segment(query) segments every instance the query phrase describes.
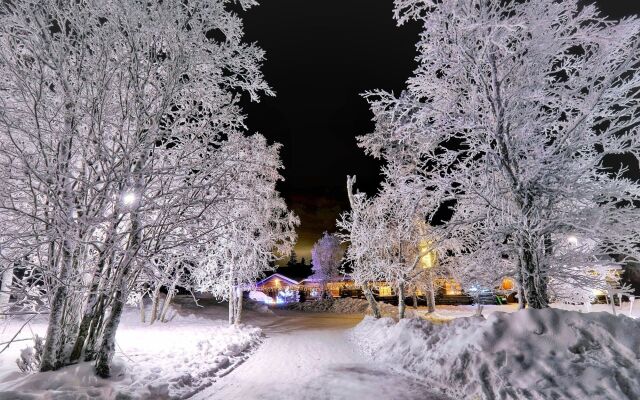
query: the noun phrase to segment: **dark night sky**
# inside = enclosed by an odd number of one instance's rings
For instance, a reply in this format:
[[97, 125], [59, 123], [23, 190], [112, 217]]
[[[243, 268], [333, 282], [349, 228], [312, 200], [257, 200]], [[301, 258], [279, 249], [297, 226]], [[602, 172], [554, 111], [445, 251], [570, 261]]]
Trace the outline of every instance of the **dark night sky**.
[[[373, 194], [379, 181], [379, 163], [357, 147], [355, 137], [369, 132], [373, 128], [370, 111], [359, 93], [377, 88], [399, 92], [414, 68], [415, 45], [420, 29], [418, 24], [397, 27], [392, 17], [393, 0], [262, 0], [260, 5], [242, 14], [245, 21], [246, 40], [258, 43], [267, 53], [267, 60], [263, 69], [266, 79], [276, 92], [276, 97], [262, 99], [260, 103], [248, 104], [248, 128], [284, 145], [281, 155], [285, 166], [283, 173], [286, 180], [280, 187], [290, 207], [300, 216], [302, 223], [298, 230], [299, 240], [296, 250], [300, 257], [309, 258], [310, 248], [325, 230], [334, 231], [336, 216], [348, 208], [345, 185], [347, 175], [358, 175], [357, 188]], [[640, 0], [598, 0], [601, 10], [614, 17], [640, 13]]]

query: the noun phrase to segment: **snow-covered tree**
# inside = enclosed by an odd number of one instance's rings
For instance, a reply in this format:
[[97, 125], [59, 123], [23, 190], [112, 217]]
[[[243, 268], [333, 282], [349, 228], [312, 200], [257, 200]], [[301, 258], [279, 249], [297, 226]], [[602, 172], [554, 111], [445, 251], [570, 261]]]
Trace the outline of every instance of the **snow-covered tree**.
[[407, 287], [426, 271], [420, 264], [421, 259], [434, 250], [428, 239], [429, 232], [424, 221], [424, 216], [416, 206], [417, 202], [413, 198], [404, 196], [405, 192], [397, 187], [385, 182], [377, 195], [368, 199], [365, 193], [353, 193], [355, 178], [347, 177], [347, 189], [352, 210], [343, 214], [337, 222], [337, 226], [341, 229], [341, 238], [350, 244], [344, 258], [350, 263], [353, 270], [352, 274], [356, 283], [363, 287], [366, 296], [376, 315], [376, 308], [370, 288], [380, 282], [385, 282], [396, 289], [398, 297], [398, 317], [403, 319], [405, 311], [405, 299]]
[[278, 171], [282, 166], [279, 156], [279, 145], [268, 145], [265, 138], [259, 135], [254, 135], [249, 137], [233, 136], [229, 142], [239, 148], [233, 151], [236, 158], [229, 167], [235, 170], [234, 185], [229, 188], [227, 210], [223, 215], [215, 214], [210, 218], [221, 219], [223, 225], [210, 240], [200, 248], [201, 256], [192, 272], [195, 282], [195, 290], [212, 293], [215, 297], [229, 301], [229, 324], [240, 324], [242, 308], [242, 292], [249, 289], [275, 265], [275, 261], [290, 253], [296, 241], [295, 227], [299, 224], [299, 219], [290, 211], [276, 189], [276, 183], [282, 179]]
[[[219, 151], [228, 138], [244, 128], [238, 93], [245, 92], [255, 101], [260, 93], [271, 93], [259, 69], [263, 56], [262, 49], [242, 42], [242, 22], [224, 0], [169, 1], [155, 2], [96, 0], [72, 2], [30, 0], [4, 3], [0, 12], [0, 93], [0, 174], [4, 183], [0, 191], [0, 246], [3, 266], [18, 262], [30, 278], [26, 287], [13, 284], [27, 294], [19, 300], [51, 314], [40, 367], [43, 372], [80, 360], [96, 360], [97, 374], [107, 377], [115, 346], [114, 339], [124, 304], [141, 273], [151, 260], [166, 258], [180, 248], [185, 253], [189, 246], [222, 225], [200, 225], [201, 215], [223, 213], [225, 189], [234, 185], [236, 177], [226, 169], [232, 153]], [[256, 3], [252, 1], [239, 2], [245, 9]], [[41, 293], [36, 302], [32, 294]]]
[[338, 277], [340, 272], [340, 268], [344, 252], [341, 246], [341, 242], [338, 236], [324, 232], [322, 237], [315, 243], [311, 250], [313, 278], [322, 284], [322, 297], [325, 297], [327, 291], [326, 286], [327, 282]]
[[[541, 308], [548, 305], [551, 284], [567, 282], [582, 287], [596, 287], [601, 278], [586, 272], [596, 264], [611, 262], [614, 255], [623, 255], [623, 259], [638, 259], [639, 183], [625, 177], [626, 167], [615, 164], [620, 154], [636, 157], [640, 148], [639, 122], [640, 52], [640, 23], [636, 17], [613, 21], [601, 15], [594, 5], [580, 6], [577, 1], [549, 1], [494, 2], [481, 0], [396, 0], [395, 15], [401, 24], [413, 18], [424, 24], [418, 47], [419, 66], [408, 82], [408, 90], [398, 97], [382, 91], [368, 94], [376, 123], [376, 131], [361, 138], [361, 145], [370, 153], [394, 164], [409, 166], [407, 176], [417, 184], [421, 205], [431, 218], [443, 208], [450, 208], [454, 215], [445, 224], [434, 228], [440, 251], [453, 255], [462, 266], [482, 259], [489, 274], [507, 259], [530, 307]], [[594, 246], [582, 246], [556, 251], [573, 234], [594, 242]]]

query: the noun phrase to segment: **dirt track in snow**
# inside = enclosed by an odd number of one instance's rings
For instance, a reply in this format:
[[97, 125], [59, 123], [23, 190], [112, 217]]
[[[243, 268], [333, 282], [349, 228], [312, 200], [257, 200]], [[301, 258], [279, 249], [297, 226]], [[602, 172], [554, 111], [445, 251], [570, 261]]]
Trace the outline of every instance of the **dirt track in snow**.
[[[444, 400], [448, 398], [435, 392], [414, 378], [391, 370], [383, 365], [377, 365], [358, 352], [348, 336], [348, 330], [360, 321], [361, 317], [341, 315], [277, 311], [277, 316], [268, 320], [261, 319], [254, 324], [261, 326], [266, 336], [264, 343], [246, 362], [202, 392], [192, 398], [198, 400], [281, 400], [285, 399], [308, 400], [400, 399], [405, 400]], [[246, 323], [255, 323], [250, 320]]]

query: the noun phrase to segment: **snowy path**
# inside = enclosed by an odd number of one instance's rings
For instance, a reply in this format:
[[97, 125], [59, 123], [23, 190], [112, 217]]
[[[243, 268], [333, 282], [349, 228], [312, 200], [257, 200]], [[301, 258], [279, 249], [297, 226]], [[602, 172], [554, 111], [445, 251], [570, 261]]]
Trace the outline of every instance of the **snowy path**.
[[272, 322], [261, 326], [267, 337], [261, 347], [242, 365], [193, 398], [197, 400], [233, 399], [246, 400], [294, 399], [299, 400], [330, 400], [380, 398], [411, 400], [447, 399], [410, 377], [392, 371], [382, 365], [376, 365], [359, 353], [347, 337], [349, 329], [360, 321], [360, 317], [322, 314], [306, 314], [291, 312], [279, 312], [279, 316]]

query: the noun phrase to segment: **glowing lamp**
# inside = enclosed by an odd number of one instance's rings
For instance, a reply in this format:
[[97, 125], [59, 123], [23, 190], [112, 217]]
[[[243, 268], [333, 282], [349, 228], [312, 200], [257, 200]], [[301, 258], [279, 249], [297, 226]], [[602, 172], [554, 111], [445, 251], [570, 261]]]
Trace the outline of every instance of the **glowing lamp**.
[[124, 205], [129, 206], [133, 205], [137, 200], [137, 197], [135, 193], [133, 192], [126, 192], [122, 197], [122, 201]]
[[515, 286], [515, 283], [513, 279], [509, 278], [504, 278], [501, 283], [501, 289], [504, 290], [513, 290]]

